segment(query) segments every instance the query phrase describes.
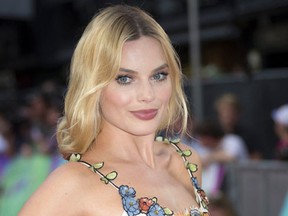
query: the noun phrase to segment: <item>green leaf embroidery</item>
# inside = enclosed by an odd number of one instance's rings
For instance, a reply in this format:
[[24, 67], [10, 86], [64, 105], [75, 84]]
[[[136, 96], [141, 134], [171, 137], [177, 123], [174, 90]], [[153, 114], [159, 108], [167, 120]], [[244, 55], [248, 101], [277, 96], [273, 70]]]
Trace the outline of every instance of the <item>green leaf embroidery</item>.
[[165, 138], [161, 136], [157, 136], [155, 139], [155, 141], [162, 142], [167, 143], [165, 144], [170, 144], [170, 142], [168, 138]]
[[106, 175], [106, 178], [111, 181], [112, 180], [114, 180], [117, 176], [117, 172], [116, 171], [112, 171], [112, 172]]
[[93, 166], [90, 166], [89, 169], [93, 172], [95, 172], [95, 170]]
[[105, 177], [101, 177], [100, 180], [102, 181], [106, 184], [110, 183], [109, 182], [107, 178]]
[[99, 162], [101, 163], [97, 163], [93, 164], [93, 168], [97, 170], [102, 168], [104, 166], [104, 162]]
[[169, 208], [165, 208], [163, 209], [165, 214], [165, 215], [170, 216], [171, 215], [172, 216], [173, 214], [173, 213]]
[[188, 157], [192, 155], [192, 152], [190, 150], [186, 150], [182, 151], [183, 150], [177, 150], [177, 151], [181, 156]]
[[164, 141], [163, 140], [163, 137], [161, 136], [157, 136], [155, 140], [155, 141], [160, 142]]
[[197, 165], [193, 163], [191, 163], [188, 161], [186, 161], [185, 164], [186, 168], [190, 170], [192, 172], [196, 172], [198, 169]]
[[172, 138], [171, 137], [170, 142], [174, 144], [178, 144], [180, 142], [180, 138]]
[[191, 150], [186, 150], [182, 151], [182, 152], [185, 157], [188, 157], [192, 155], [192, 154]]
[[76, 162], [80, 160], [81, 159], [81, 155], [79, 154], [73, 154], [75, 153], [71, 154], [70, 158], [69, 159], [70, 162]]
[[157, 198], [155, 197], [154, 196], [151, 200], [156, 203], [157, 203]]
[[110, 183], [108, 182], [114, 180], [117, 176], [118, 175], [116, 171], [112, 171], [111, 173], [107, 174], [107, 175], [100, 178], [100, 180], [104, 182], [106, 184]]
[[170, 144], [170, 142], [168, 138], [164, 138], [163, 142], [167, 144]]

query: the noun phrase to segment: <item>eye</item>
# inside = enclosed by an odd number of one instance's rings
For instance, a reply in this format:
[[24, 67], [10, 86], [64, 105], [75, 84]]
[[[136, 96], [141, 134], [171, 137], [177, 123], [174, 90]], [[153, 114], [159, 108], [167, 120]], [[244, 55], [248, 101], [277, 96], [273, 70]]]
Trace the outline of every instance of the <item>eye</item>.
[[126, 75], [119, 75], [116, 79], [117, 82], [121, 85], [126, 85], [131, 83], [132, 82], [132, 78]]
[[168, 75], [168, 73], [166, 72], [157, 72], [159, 73], [154, 74], [152, 78], [154, 80], [158, 81], [162, 81], [166, 80], [166, 79]]

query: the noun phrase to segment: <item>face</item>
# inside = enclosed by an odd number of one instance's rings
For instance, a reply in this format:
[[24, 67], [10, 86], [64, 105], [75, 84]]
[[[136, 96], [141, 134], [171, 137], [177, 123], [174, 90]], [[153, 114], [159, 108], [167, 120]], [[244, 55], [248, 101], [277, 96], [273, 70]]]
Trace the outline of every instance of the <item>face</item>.
[[172, 88], [169, 68], [163, 51], [161, 45], [156, 39], [149, 37], [142, 37], [139, 39], [126, 42], [123, 47], [120, 68], [114, 80], [108, 86], [104, 88], [102, 92], [100, 104], [103, 117], [103, 129], [107, 127], [126, 132], [135, 135], [147, 135], [155, 132], [167, 113], [167, 108], [171, 94]]
[[221, 104], [218, 110], [218, 113], [219, 119], [222, 124], [227, 127], [234, 127], [236, 124], [238, 120], [238, 116], [239, 116], [237, 111], [232, 107], [231, 106], [226, 104]]

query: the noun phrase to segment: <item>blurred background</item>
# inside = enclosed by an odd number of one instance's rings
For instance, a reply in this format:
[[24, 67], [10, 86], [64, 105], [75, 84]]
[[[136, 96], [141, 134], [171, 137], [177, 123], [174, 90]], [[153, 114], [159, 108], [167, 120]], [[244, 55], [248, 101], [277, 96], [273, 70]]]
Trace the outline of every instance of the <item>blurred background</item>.
[[[170, 37], [173, 44], [181, 59], [184, 73], [187, 78], [184, 83], [194, 121], [192, 120], [191, 135], [195, 129], [207, 120], [215, 122], [225, 135], [237, 135], [241, 139], [246, 153], [245, 160], [213, 161], [219, 165], [224, 165], [225, 171], [221, 182], [216, 191], [211, 191], [211, 211], [216, 215], [286, 215], [288, 197], [285, 205], [285, 198], [288, 188], [288, 110], [282, 107], [288, 103], [288, 0], [125, 0], [0, 0], [0, 216], [16, 215], [22, 205], [51, 171], [64, 162], [57, 152], [57, 142], [54, 134], [57, 121], [63, 111], [63, 99], [68, 78], [70, 59], [74, 48], [88, 22], [99, 9], [111, 4], [124, 3], [138, 6], [147, 11], [159, 22]], [[228, 103], [232, 104], [232, 108], [220, 108], [220, 98], [228, 98]], [[187, 138], [187, 145], [194, 145], [192, 140]], [[210, 176], [207, 180], [214, 182], [216, 177]], [[199, 130], [195, 137], [203, 135], [203, 131]], [[223, 208], [232, 210], [225, 212]], [[280, 113], [279, 107], [283, 108]]]

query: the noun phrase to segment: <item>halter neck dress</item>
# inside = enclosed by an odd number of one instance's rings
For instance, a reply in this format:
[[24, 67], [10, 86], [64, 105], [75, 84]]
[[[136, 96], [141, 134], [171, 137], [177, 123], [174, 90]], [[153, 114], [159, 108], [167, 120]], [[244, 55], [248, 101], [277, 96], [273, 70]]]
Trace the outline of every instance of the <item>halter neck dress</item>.
[[122, 185], [118, 186], [112, 182], [118, 175], [116, 171], [111, 172], [107, 174], [103, 174], [100, 170], [104, 165], [104, 162], [97, 163], [95, 164], [91, 164], [85, 161], [81, 160], [81, 154], [71, 154], [69, 161], [74, 161], [79, 162], [85, 165], [92, 171], [100, 176], [100, 180], [104, 182], [105, 184], [109, 184], [117, 190], [120, 196], [119, 198], [122, 200], [123, 212], [120, 216], [209, 216], [208, 207], [209, 202], [207, 197], [205, 193], [199, 185], [196, 177], [192, 174], [197, 171], [197, 165], [189, 162], [186, 158], [192, 155], [192, 152], [189, 150], [182, 150], [177, 144], [179, 143], [179, 139], [175, 140], [170, 140], [166, 138], [158, 137], [155, 140], [164, 142], [172, 145], [183, 159], [183, 163], [187, 170], [190, 177], [191, 183], [193, 185], [196, 201], [199, 206], [187, 209], [180, 213], [175, 213], [169, 209], [159, 205], [156, 197], [151, 198], [145, 197], [137, 198], [135, 189], [127, 185]]

